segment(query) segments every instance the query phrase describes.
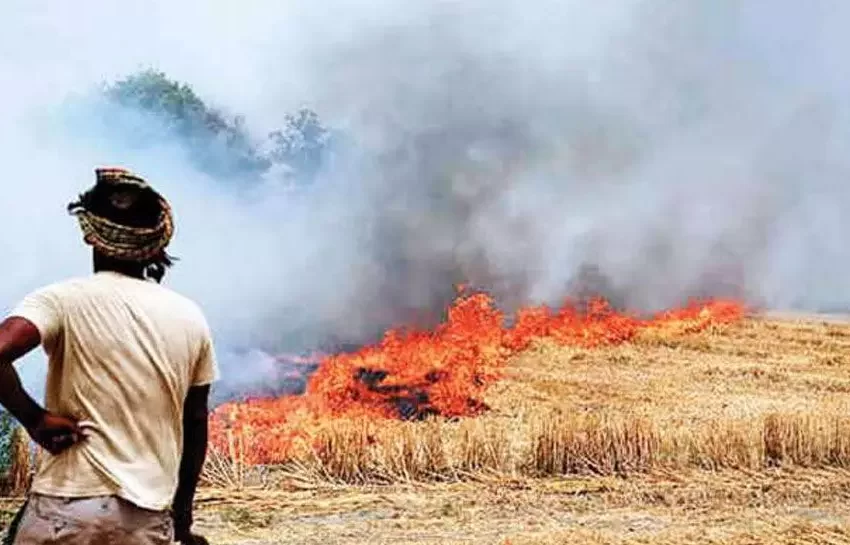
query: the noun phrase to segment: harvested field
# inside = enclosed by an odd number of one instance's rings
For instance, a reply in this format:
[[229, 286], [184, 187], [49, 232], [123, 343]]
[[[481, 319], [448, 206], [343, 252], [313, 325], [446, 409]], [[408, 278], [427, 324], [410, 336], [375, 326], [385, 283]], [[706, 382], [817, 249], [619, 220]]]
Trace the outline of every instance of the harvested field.
[[203, 492], [201, 527], [219, 543], [414, 543], [535, 544], [580, 543], [605, 544], [850, 543], [850, 411], [850, 324], [806, 318], [754, 318], [696, 333], [648, 330], [625, 345], [591, 348], [563, 347], [550, 340], [539, 340], [509, 361], [506, 378], [491, 387], [484, 400], [492, 410], [481, 416], [454, 421], [411, 422], [368, 420], [336, 420], [321, 429], [315, 444], [281, 467], [260, 469], [217, 457], [208, 474], [210, 483], [229, 486], [226, 492], [211, 487]]
[[340, 419], [324, 423], [310, 446], [294, 452], [289, 462], [273, 467], [253, 467], [238, 455], [250, 448], [250, 441], [233, 436], [228, 453], [213, 451], [199, 499], [198, 529], [215, 543], [454, 544], [544, 545], [566, 543], [613, 544], [850, 544], [850, 324], [806, 318], [791, 321], [785, 316], [747, 319], [695, 333], [657, 329], [643, 332], [625, 344], [592, 348], [559, 345], [551, 340], [538, 340], [508, 360], [504, 379], [494, 384], [483, 397], [490, 410], [482, 415], [451, 421], [408, 422], [373, 419]]
[[849, 541], [847, 500], [850, 493], [850, 474], [841, 471], [775, 470], [761, 473], [729, 472], [693, 472], [639, 476], [629, 479], [613, 477], [575, 477], [559, 479], [407, 486], [326, 488], [280, 492], [241, 492], [204, 490], [202, 526], [220, 543], [319, 543], [508, 544], [538, 545], [579, 543], [612, 544], [845, 543]]

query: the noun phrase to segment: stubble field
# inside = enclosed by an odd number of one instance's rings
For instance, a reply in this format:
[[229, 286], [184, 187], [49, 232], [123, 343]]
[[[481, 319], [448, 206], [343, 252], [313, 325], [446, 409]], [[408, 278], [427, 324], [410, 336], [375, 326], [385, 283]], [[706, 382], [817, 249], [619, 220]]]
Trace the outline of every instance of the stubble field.
[[198, 502], [198, 529], [215, 543], [430, 544], [595, 544], [850, 543], [850, 324], [813, 317], [753, 317], [696, 333], [654, 328], [619, 346], [595, 348], [564, 347], [544, 338], [509, 360], [506, 377], [487, 392], [485, 399], [491, 410], [482, 416], [452, 422], [334, 421], [318, 432], [314, 445], [282, 467], [259, 469], [213, 454]]

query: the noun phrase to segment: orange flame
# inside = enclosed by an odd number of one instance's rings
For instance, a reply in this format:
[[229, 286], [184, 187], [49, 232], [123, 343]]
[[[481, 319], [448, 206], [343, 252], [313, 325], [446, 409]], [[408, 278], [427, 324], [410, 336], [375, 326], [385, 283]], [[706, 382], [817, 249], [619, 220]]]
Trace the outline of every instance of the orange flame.
[[241, 434], [252, 448], [245, 455], [249, 463], [272, 463], [286, 461], [295, 443], [307, 441], [322, 420], [329, 417], [412, 418], [430, 415], [449, 417], [473, 416], [487, 409], [481, 398], [487, 389], [501, 378], [510, 356], [527, 348], [535, 338], [550, 338], [563, 345], [593, 347], [628, 342], [641, 331], [669, 327], [678, 333], [696, 332], [740, 319], [745, 309], [739, 302], [718, 300], [698, 302], [645, 319], [613, 311], [602, 299], [591, 301], [583, 312], [576, 305], [568, 304], [556, 312], [544, 306], [524, 308], [517, 313], [512, 327], [504, 326], [505, 317], [487, 294], [460, 295], [449, 310], [447, 321], [430, 332], [389, 330], [379, 344], [365, 347], [354, 353], [323, 356], [303, 395], [226, 404], [216, 409], [211, 424], [211, 442], [225, 453], [232, 433]]

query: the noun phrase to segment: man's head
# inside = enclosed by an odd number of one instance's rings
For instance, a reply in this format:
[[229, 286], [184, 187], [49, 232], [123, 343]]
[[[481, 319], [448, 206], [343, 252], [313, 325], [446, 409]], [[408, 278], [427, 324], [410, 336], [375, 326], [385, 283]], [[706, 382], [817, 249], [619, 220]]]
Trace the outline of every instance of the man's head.
[[172, 259], [165, 251], [173, 235], [173, 219], [170, 206], [165, 199], [138, 176], [123, 168], [97, 168], [95, 185], [68, 206], [69, 212], [77, 217], [84, 235], [85, 242], [93, 247], [96, 268], [124, 272], [144, 278], [152, 278], [158, 282], [162, 279], [166, 269], [172, 264]]

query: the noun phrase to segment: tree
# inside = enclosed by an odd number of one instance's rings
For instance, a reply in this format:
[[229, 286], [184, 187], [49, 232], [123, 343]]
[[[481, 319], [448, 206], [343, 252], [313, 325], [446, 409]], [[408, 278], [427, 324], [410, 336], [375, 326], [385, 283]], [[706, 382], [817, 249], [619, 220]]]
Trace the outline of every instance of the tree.
[[228, 118], [224, 113], [205, 104], [189, 85], [171, 80], [163, 73], [153, 70], [146, 70], [129, 76], [106, 87], [105, 96], [114, 103], [153, 116], [168, 134], [177, 138], [186, 145], [192, 159], [204, 171], [217, 176], [231, 176], [258, 175], [270, 168], [269, 160], [259, 154], [244, 128], [244, 123], [241, 117]]
[[329, 156], [332, 132], [323, 125], [317, 114], [308, 108], [301, 108], [295, 113], [285, 115], [283, 128], [270, 132], [261, 147], [252, 141], [244, 127], [244, 119], [240, 116], [228, 117], [221, 111], [207, 105], [188, 84], [171, 80], [162, 71], [146, 70], [134, 74], [105, 87], [104, 94], [112, 103], [153, 117], [167, 134], [176, 138], [186, 146], [191, 159], [204, 171], [215, 177], [259, 178], [272, 172], [272, 167], [282, 167], [285, 177], [303, 183], [311, 183]]
[[293, 175], [304, 181], [312, 181], [326, 159], [331, 139], [331, 133], [321, 122], [317, 114], [308, 108], [301, 108], [296, 114], [286, 114], [284, 128], [270, 133], [268, 138], [271, 150], [267, 154], [272, 163], [282, 163], [288, 166]]

